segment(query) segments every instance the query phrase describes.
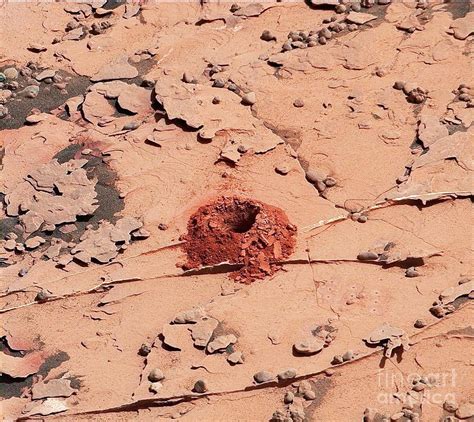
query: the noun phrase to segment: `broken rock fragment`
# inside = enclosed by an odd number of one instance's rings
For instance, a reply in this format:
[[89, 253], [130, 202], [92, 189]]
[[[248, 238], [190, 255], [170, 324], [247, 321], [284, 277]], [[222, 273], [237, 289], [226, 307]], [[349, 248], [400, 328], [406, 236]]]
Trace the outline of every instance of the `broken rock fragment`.
[[33, 400], [51, 397], [68, 397], [72, 395], [76, 390], [71, 387], [71, 381], [68, 379], [53, 379], [47, 382], [42, 382], [34, 385], [32, 389], [32, 396]]
[[131, 241], [132, 232], [139, 229], [143, 224], [132, 217], [123, 217], [114, 224], [104, 221], [102, 222], [97, 230], [87, 230], [80, 238], [80, 242], [70, 251], [74, 259], [88, 265], [94, 260], [100, 263], [108, 263], [118, 255], [122, 244], [127, 244]]
[[347, 15], [346, 20], [347, 22], [356, 24], [361, 25], [362, 25], [375, 19], [377, 19], [377, 16], [371, 14], [365, 13], [355, 12], [351, 12]]
[[181, 324], [196, 323], [206, 316], [205, 311], [201, 308], [197, 307], [199, 308], [194, 308], [190, 310], [180, 312], [178, 315], [176, 315], [172, 322], [175, 324]]
[[192, 326], [191, 331], [191, 335], [195, 346], [201, 348], [205, 348], [208, 344], [212, 336], [214, 331], [218, 325], [218, 321], [214, 319], [210, 318], [211, 319], [203, 319], [197, 322], [196, 324]]
[[387, 323], [384, 323], [383, 325], [373, 331], [368, 337], [364, 338], [365, 342], [370, 345], [377, 345], [381, 344], [385, 349], [384, 357], [390, 358], [394, 349], [398, 347], [402, 347], [404, 351], [409, 349], [408, 338], [404, 330], [396, 327], [393, 327]]
[[122, 56], [103, 66], [95, 75], [91, 77], [91, 81], [94, 82], [122, 79], [130, 79], [134, 78], [138, 76], [138, 70], [133, 66], [128, 63], [128, 57]]
[[220, 336], [216, 338], [207, 345], [207, 351], [210, 353], [214, 353], [216, 352], [225, 350], [228, 346], [237, 342], [237, 339], [235, 335], [231, 334], [227, 335]]
[[301, 355], [309, 356], [317, 353], [321, 351], [324, 347], [325, 343], [322, 339], [315, 337], [310, 337], [296, 342], [293, 346], [295, 352]]

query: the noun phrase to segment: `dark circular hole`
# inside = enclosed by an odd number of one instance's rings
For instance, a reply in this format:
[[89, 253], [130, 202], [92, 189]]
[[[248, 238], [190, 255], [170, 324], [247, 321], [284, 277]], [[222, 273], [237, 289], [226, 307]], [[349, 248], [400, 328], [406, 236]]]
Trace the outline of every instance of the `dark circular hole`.
[[229, 218], [224, 221], [230, 227], [233, 232], [238, 233], [244, 233], [250, 230], [256, 221], [256, 217], [260, 211], [259, 207], [254, 206], [250, 204], [246, 204], [241, 208], [236, 209], [233, 215]]

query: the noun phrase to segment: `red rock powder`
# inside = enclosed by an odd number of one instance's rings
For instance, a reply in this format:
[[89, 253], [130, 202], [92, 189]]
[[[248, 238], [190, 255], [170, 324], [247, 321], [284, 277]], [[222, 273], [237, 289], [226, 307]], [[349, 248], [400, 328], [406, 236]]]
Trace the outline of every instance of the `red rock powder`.
[[295, 245], [296, 227], [290, 223], [286, 215], [281, 209], [250, 199], [235, 197], [221, 197], [212, 203], [201, 207], [190, 217], [184, 247], [188, 260], [184, 268], [190, 269], [214, 265], [225, 262], [242, 265], [241, 269], [232, 273], [230, 277], [239, 282], [248, 284], [257, 279], [262, 279], [281, 268], [278, 263], [292, 253]]

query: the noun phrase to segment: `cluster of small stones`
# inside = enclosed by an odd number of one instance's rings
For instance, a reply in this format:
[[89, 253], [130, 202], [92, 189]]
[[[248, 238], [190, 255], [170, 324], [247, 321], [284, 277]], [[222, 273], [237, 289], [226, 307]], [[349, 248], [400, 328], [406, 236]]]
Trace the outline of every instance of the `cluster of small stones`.
[[[394, 397], [403, 402], [401, 410], [390, 415], [384, 414], [373, 408], [366, 408], [363, 415], [363, 422], [390, 421], [399, 421], [408, 420], [414, 422], [418, 422], [421, 420], [422, 406], [419, 400], [420, 394], [424, 394], [425, 390], [435, 387], [440, 384], [440, 380], [436, 375], [424, 376], [417, 375], [412, 378], [412, 382], [411, 389], [405, 393], [395, 393]], [[442, 405], [443, 409], [449, 415], [444, 415], [440, 420], [442, 422], [454, 422], [460, 419], [463, 420], [474, 417], [474, 403], [467, 401], [458, 404], [454, 399], [447, 398]]]
[[457, 89], [453, 91], [453, 94], [456, 95], [458, 100], [461, 101], [466, 102], [468, 107], [474, 107], [473, 94], [472, 86], [464, 83], [463, 83], [459, 85]]
[[[7, 68], [0, 72], [0, 119], [8, 116], [10, 114], [6, 103], [22, 98], [27, 98], [32, 99], [37, 97], [40, 91], [41, 83], [50, 84], [59, 90], [63, 94], [67, 94], [66, 87], [70, 77], [62, 77], [57, 71], [50, 69], [40, 69], [36, 63], [30, 61], [23, 67], [19, 69], [12, 67]], [[26, 78], [21, 84], [18, 79], [20, 75]]]
[[[347, 22], [345, 17], [340, 19], [336, 16], [322, 20], [323, 27], [315, 30], [308, 31], [293, 31], [289, 33], [287, 39], [282, 46], [282, 51], [288, 51], [301, 48], [314, 47], [318, 45], [325, 45], [329, 40], [333, 39], [335, 35], [345, 30], [356, 31], [360, 25], [352, 22]], [[362, 8], [369, 8], [375, 5], [375, 0], [364, 0], [352, 3], [347, 0], [342, 0], [335, 7], [335, 12], [340, 15], [347, 13], [351, 11], [360, 12]], [[267, 41], [277, 40], [269, 31], [264, 31], [260, 38]], [[388, 5], [392, 0], [377, 0], [378, 5]]]
[[401, 90], [406, 96], [407, 101], [414, 104], [419, 104], [424, 102], [428, 96], [428, 91], [420, 86], [414, 82], [396, 81], [393, 86], [394, 89]]
[[282, 410], [279, 409], [274, 412], [270, 420], [273, 422], [302, 422], [306, 420], [306, 415], [305, 408], [310, 405], [312, 401], [316, 399], [317, 395], [313, 388], [312, 382], [305, 380], [291, 384], [294, 389], [286, 392], [283, 399], [284, 409]]

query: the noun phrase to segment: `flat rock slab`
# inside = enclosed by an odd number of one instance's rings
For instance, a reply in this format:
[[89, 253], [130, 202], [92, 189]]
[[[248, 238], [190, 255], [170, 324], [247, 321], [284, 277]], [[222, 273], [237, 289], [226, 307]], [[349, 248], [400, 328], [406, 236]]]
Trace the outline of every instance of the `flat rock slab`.
[[138, 76], [138, 70], [133, 66], [128, 63], [128, 59], [125, 57], [120, 57], [114, 61], [103, 66], [95, 75], [91, 77], [91, 82], [97, 82], [110, 80], [125, 79], [130, 79], [134, 78]]
[[365, 13], [354, 12], [350, 12], [346, 18], [346, 22], [353, 23], [361, 25], [369, 22], [373, 20], [377, 19], [377, 16], [371, 14]]

